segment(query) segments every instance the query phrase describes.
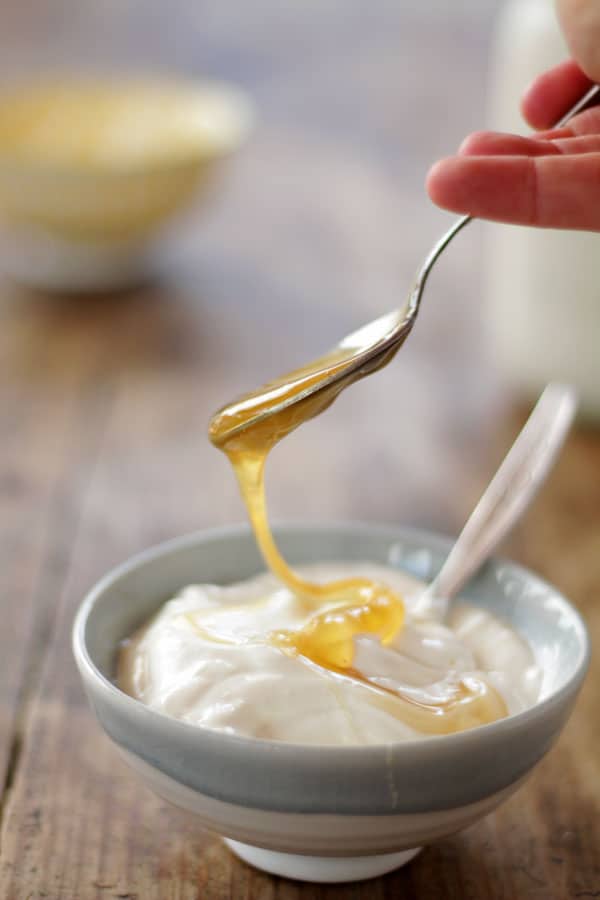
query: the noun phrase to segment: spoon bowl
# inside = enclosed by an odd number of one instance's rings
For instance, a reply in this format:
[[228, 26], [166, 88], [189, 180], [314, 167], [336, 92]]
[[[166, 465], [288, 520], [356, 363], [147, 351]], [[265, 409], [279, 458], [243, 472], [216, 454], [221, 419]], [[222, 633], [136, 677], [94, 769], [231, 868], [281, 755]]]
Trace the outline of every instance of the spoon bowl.
[[[415, 323], [426, 281], [435, 262], [444, 248], [471, 219], [466, 216], [457, 221], [434, 247], [416, 276], [404, 306], [381, 316], [346, 336], [330, 351], [299, 369], [285, 374], [257, 389], [244, 395], [221, 409], [211, 419], [209, 434], [218, 446], [224, 445], [237, 435], [260, 426], [276, 416], [286, 423], [278, 435], [278, 439], [305, 420], [323, 412], [347, 386], [385, 366], [391, 361], [410, 333]], [[297, 414], [289, 412], [294, 406]]]

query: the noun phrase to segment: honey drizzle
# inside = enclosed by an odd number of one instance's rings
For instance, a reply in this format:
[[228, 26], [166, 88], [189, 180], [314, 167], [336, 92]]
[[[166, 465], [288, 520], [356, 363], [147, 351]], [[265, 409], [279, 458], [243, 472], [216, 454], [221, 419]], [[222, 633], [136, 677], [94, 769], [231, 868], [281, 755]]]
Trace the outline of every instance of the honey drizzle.
[[[305, 581], [289, 568], [277, 547], [268, 524], [264, 482], [264, 470], [267, 457], [272, 447], [303, 422], [319, 414], [332, 403], [341, 387], [327, 384], [339, 364], [334, 355], [321, 359], [322, 369], [315, 373], [314, 367], [299, 370], [269, 384], [259, 393], [246, 395], [213, 416], [209, 431], [211, 441], [228, 456], [236, 475], [258, 546], [270, 570], [302, 601], [307, 611], [314, 613], [301, 629], [272, 631], [267, 640], [284, 652], [305, 658], [333, 673], [350, 677], [369, 687], [374, 704], [418, 731], [431, 734], [450, 733], [490, 722], [507, 715], [506, 705], [500, 694], [485, 681], [466, 678], [458, 682], [452, 699], [436, 704], [423, 704], [411, 697], [375, 684], [353, 667], [355, 635], [374, 634], [384, 645], [393, 639], [404, 623], [404, 605], [400, 597], [382, 583], [363, 578], [349, 578], [321, 584]], [[318, 393], [303, 397], [303, 391], [319, 383], [323, 386]], [[287, 399], [295, 400], [291, 406], [284, 406]]]

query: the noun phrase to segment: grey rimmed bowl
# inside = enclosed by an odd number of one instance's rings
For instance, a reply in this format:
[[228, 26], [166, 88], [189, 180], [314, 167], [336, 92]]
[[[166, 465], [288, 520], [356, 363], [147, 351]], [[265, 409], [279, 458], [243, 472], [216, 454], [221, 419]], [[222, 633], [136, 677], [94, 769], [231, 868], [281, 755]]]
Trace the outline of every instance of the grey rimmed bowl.
[[[545, 673], [541, 701], [527, 711], [463, 733], [371, 747], [308, 746], [232, 736], [181, 722], [152, 710], [122, 692], [113, 681], [118, 643], [146, 620], [183, 585], [201, 582], [227, 583], [251, 576], [264, 568], [248, 527], [236, 526], [181, 537], [145, 551], [105, 576], [86, 596], [74, 622], [73, 649], [85, 689], [100, 724], [133, 769], [158, 795], [196, 814], [201, 825], [223, 835], [234, 852], [253, 865], [276, 874], [313, 881], [349, 881], [379, 875], [407, 862], [426, 843], [460, 830], [486, 814], [517, 789], [554, 742], [568, 718], [587, 669], [590, 651], [587, 630], [577, 611], [558, 591], [524, 568], [502, 560], [488, 562], [461, 597], [504, 618], [528, 641]], [[396, 566], [425, 581], [435, 576], [452, 543], [445, 538], [410, 529], [360, 524], [337, 524], [325, 526], [291, 526], [274, 529], [284, 556], [296, 565], [319, 561], [365, 560]]]

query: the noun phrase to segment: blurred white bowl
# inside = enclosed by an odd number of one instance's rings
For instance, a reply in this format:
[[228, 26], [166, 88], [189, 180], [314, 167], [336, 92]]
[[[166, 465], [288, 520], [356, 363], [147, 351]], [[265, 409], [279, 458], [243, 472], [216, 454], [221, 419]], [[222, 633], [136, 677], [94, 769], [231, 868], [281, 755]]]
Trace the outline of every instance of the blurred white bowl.
[[20, 282], [57, 290], [95, 290], [127, 285], [145, 274], [152, 251], [151, 243], [161, 227], [199, 195], [214, 187], [221, 163], [241, 144], [253, 120], [250, 103], [242, 93], [225, 85], [162, 79], [85, 80], [74, 77], [71, 81], [22, 86], [0, 96], [0, 214], [3, 230], [0, 254], [2, 267]]

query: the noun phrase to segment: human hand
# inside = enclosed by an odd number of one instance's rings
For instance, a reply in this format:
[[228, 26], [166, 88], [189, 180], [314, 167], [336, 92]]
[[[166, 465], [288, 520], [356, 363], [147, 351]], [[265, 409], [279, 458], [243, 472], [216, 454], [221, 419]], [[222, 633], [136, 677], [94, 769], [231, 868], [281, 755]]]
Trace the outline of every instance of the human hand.
[[[456, 156], [437, 163], [428, 174], [427, 187], [432, 200], [444, 208], [498, 221], [547, 227], [579, 229], [600, 231], [600, 108], [585, 111], [573, 118], [566, 128], [541, 132], [531, 138], [488, 132], [474, 133], [464, 141]], [[571, 61], [560, 64], [536, 79], [523, 98], [522, 109], [525, 118], [536, 129], [546, 129], [579, 99], [594, 81], [600, 81], [600, 0], [558, 0], [559, 16], [569, 44], [581, 64]]]

